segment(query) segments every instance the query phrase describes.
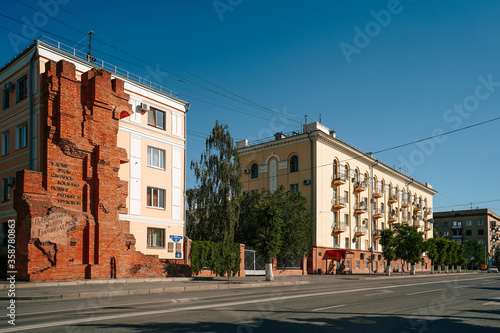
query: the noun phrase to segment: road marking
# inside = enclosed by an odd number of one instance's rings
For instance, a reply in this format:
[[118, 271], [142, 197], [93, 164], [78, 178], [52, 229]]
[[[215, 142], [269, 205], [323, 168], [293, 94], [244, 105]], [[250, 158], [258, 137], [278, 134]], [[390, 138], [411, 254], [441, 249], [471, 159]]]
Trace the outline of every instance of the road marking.
[[454, 289], [463, 288], [470, 287], [468, 286], [456, 286], [458, 287], [453, 287]]
[[[255, 300], [239, 301], [229, 302], [223, 305], [219, 304], [200, 305], [181, 308], [168, 309], [149, 311], [135, 312], [122, 314], [118, 314], [96, 317], [92, 317], [70, 320], [52, 322], [41, 324], [37, 324], [22, 326], [17, 325], [13, 328], [8, 328], [0, 330], [0, 333], [13, 332], [59, 326], [80, 324], [85, 323], [119, 319], [124, 318], [129, 318], [179, 312], [205, 309], [209, 309], [232, 306], [261, 303], [311, 297], [318, 297], [327, 295], [340, 294], [373, 290], [397, 288], [412, 286], [433, 284], [442, 283], [451, 283], [455, 282], [450, 280], [444, 281], [439, 281], [416, 283], [396, 285], [382, 286], [374, 288], [364, 288], [326, 292], [321, 292], [308, 294], [272, 297], [265, 299], [260, 298]], [[463, 279], [459, 281], [467, 281], [488, 279], [489, 277], [481, 278]]]
[[364, 295], [368, 297], [369, 296], [374, 296], [381, 295], [389, 293], [393, 293], [395, 291], [387, 290], [381, 290], [380, 292], [372, 294], [370, 294]]
[[481, 283], [481, 285], [492, 284], [493, 283], [497, 283], [494, 281], [489, 281], [491, 282], [487, 282]]
[[481, 305], [483, 305], [487, 306], [491, 305], [495, 305], [500, 306], [500, 297], [496, 297], [491, 299], [493, 301], [486, 302]]
[[418, 292], [407, 294], [406, 295], [408, 296], [420, 294], [429, 293], [443, 290], [445, 289], [438, 289], [434, 290], [431, 290]]
[[336, 308], [345, 306], [345, 304], [341, 305], [337, 305], [320, 308], [314, 309], [311, 311], [321, 311], [327, 309]]

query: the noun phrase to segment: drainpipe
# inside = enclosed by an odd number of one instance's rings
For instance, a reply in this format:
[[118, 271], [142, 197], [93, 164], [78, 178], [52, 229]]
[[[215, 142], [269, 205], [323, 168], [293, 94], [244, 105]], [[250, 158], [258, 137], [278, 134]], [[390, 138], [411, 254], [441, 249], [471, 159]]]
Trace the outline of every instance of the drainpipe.
[[[308, 137], [310, 142], [310, 174], [311, 182], [310, 207], [310, 211], [312, 219], [311, 222], [311, 230], [313, 231], [314, 229], [314, 222], [316, 219], [314, 215], [313, 216], [314, 211], [313, 206], [314, 208], [314, 204], [313, 199], [314, 201], [313, 193], [314, 189], [313, 172], [314, 171], [313, 164], [313, 142], [310, 136], [311, 132], [307, 132]], [[311, 233], [311, 246], [313, 246], [314, 242], [314, 232], [312, 232]]]
[[[377, 186], [374, 183], [374, 166], [376, 166], [379, 162], [377, 159], [375, 164], [371, 165], [371, 175], [370, 175], [372, 182], [372, 186], [371, 191], [369, 190], [368, 196], [370, 204], [372, 207], [372, 209], [368, 212], [369, 214], [370, 228], [373, 224], [373, 208], [378, 209], [376, 208], [378, 207], [373, 207], [373, 201], [372, 203], [373, 197], [373, 187]], [[371, 253], [372, 258], [371, 265], [371, 271], [373, 271], [373, 255], [375, 243], [374, 240], [374, 236], [373, 234], [375, 230], [371, 230], [371, 244], [372, 242]]]
[[32, 56], [30, 60], [29, 67], [29, 169], [34, 170], [37, 168], [34, 164], [34, 156], [35, 128], [36, 122], [34, 114], [34, 79], [35, 81], [34, 75], [35, 69], [34, 60], [38, 55], [38, 41], [36, 41], [35, 51]]

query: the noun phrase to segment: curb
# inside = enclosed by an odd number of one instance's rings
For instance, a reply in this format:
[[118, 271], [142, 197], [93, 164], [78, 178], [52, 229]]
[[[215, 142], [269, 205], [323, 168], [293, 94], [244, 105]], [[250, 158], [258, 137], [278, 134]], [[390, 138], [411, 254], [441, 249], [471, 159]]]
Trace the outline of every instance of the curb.
[[[93, 298], [99, 298], [130, 295], [149, 294], [155, 294], [171, 292], [180, 292], [204, 290], [242, 289], [261, 287], [275, 287], [280, 286], [303, 285], [310, 284], [310, 281], [288, 281], [284, 282], [270, 282], [260, 283], [228, 284], [203, 285], [197, 286], [173, 287], [143, 289], [123, 290], [104, 292], [85, 292], [69, 294], [38, 296], [16, 296], [14, 300], [51, 300]], [[0, 300], [9, 300], [12, 298], [6, 297], [0, 297]]]
[[387, 275], [382, 276], [366, 277], [352, 278], [352, 280], [373, 280], [401, 278], [415, 278], [436, 277], [452, 276], [463, 275], [471, 275], [480, 274], [477, 272], [473, 272], [451, 273], [444, 273], [444, 272], [440, 274], [438, 273], [433, 274], [417, 275], [397, 275], [385, 276]]

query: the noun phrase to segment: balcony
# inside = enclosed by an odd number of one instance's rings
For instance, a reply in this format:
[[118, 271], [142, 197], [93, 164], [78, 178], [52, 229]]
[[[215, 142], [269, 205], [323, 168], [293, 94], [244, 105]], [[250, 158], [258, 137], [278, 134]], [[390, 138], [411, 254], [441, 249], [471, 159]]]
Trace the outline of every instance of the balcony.
[[345, 174], [341, 174], [334, 176], [332, 183], [332, 187], [336, 187], [345, 184], [347, 181], [347, 176]]
[[413, 214], [413, 219], [416, 220], [423, 220], [423, 216], [420, 214], [415, 214], [414, 216]]
[[359, 215], [363, 214], [367, 212], [367, 208], [366, 204], [363, 203], [355, 205], [354, 209], [354, 213], [355, 215]]
[[389, 223], [391, 223], [396, 222], [398, 218], [397, 210], [395, 209], [394, 209], [389, 212], [389, 221], [388, 219]]
[[334, 221], [334, 222], [332, 226], [333, 233], [336, 234], [344, 232], [347, 230], [347, 223], [344, 221]]
[[454, 224], [452, 225], [452, 229], [462, 229], [462, 227], [461, 223], [459, 224]]
[[428, 215], [432, 214], [432, 208], [424, 208], [424, 215]]
[[355, 193], [359, 193], [366, 190], [367, 185], [366, 181], [356, 181], [354, 185], [354, 191]]
[[338, 197], [333, 199], [332, 202], [332, 210], [335, 211], [339, 210], [346, 207], [347, 205], [347, 198], [345, 197], [340, 197], [340, 196]]
[[381, 237], [381, 230], [379, 229], [377, 229], [373, 231], [373, 239], [376, 240], [380, 239]]
[[401, 223], [404, 225], [409, 225], [409, 221], [410, 222], [408, 218], [407, 217], [403, 217]]
[[422, 206], [421, 204], [416, 204], [414, 208], [414, 212], [421, 212], [423, 207]]
[[432, 224], [430, 222], [426, 222], [425, 225], [424, 231], [425, 229], [425, 231], [429, 231], [432, 230]]
[[423, 228], [424, 226], [424, 221], [420, 220], [419, 221], [418, 219], [414, 221], [413, 226], [418, 227], [419, 227]]
[[373, 217], [374, 219], [378, 219], [382, 218], [384, 214], [384, 210], [380, 208], [377, 208], [373, 210]]
[[397, 202], [398, 200], [397, 195], [395, 195], [391, 194], [389, 197], [388, 202], [389, 204], [393, 204]]
[[408, 208], [410, 205], [409, 200], [408, 202], [408, 198], [407, 200], [406, 198], [402, 200], [401, 207], [404, 208]]
[[358, 225], [360, 226], [356, 226], [354, 231], [355, 233], [355, 237], [359, 237], [363, 236], [367, 234], [367, 229], [366, 225]]
[[463, 237], [463, 235], [452, 235], [452, 239], [462, 239]]
[[374, 188], [372, 194], [373, 198], [376, 198], [377, 199], [382, 197], [383, 196], [383, 192], [381, 188]]

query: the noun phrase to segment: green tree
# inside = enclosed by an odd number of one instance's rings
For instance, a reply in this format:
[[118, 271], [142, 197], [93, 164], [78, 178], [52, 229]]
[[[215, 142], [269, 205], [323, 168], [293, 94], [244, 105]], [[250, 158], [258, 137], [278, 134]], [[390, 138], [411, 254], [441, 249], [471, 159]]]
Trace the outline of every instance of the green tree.
[[191, 168], [194, 172], [198, 186], [194, 189], [187, 191], [188, 215], [190, 238], [197, 240], [206, 240], [228, 244], [233, 244], [234, 238], [235, 226], [239, 216], [241, 189], [241, 168], [236, 155], [233, 142], [227, 126], [221, 124], [217, 121], [210, 135], [206, 140], [206, 149], [201, 155], [200, 161], [191, 161]]
[[425, 242], [425, 246], [427, 255], [431, 260], [431, 274], [434, 274], [434, 267], [436, 260], [438, 257], [438, 255], [436, 243], [437, 239], [435, 238], [430, 238]]
[[460, 244], [452, 240], [450, 242], [449, 240], [448, 252], [449, 252], [448, 256], [448, 260], [446, 262], [447, 268], [447, 272], [448, 270], [448, 266], [452, 264], [452, 273], [454, 273], [455, 265], [458, 263], [459, 259], [459, 254]]
[[394, 225], [395, 236], [394, 239], [395, 248], [397, 257], [413, 265], [410, 271], [412, 275], [415, 274], [415, 268], [417, 263], [421, 261], [421, 256], [424, 251], [423, 233], [418, 231], [417, 227], [404, 225]]
[[255, 191], [242, 196], [240, 207], [240, 214], [236, 228], [235, 235], [235, 242], [251, 247], [255, 247], [256, 233], [256, 229], [254, 223], [255, 219], [253, 215], [255, 212], [255, 208], [257, 204], [261, 199], [261, 195], [259, 192]]
[[[298, 193], [287, 191], [284, 196], [280, 195], [278, 199], [282, 199], [280, 204], [282, 207], [282, 218], [285, 224], [285, 228], [282, 228], [282, 244], [278, 254], [278, 257], [282, 260], [294, 261], [304, 258], [310, 250], [311, 244], [311, 216], [309, 211], [306, 206], [307, 199]], [[282, 188], [281, 191], [277, 191], [277, 194], [284, 190]]]
[[381, 234], [380, 243], [382, 247], [382, 251], [383, 257], [387, 260], [386, 275], [390, 276], [392, 268], [391, 262], [397, 259], [395, 246], [394, 231], [390, 229], [382, 229]]
[[255, 245], [256, 251], [264, 257], [266, 262], [266, 280], [270, 281], [274, 280], [272, 263], [273, 259], [277, 256], [280, 251], [283, 239], [282, 228], [284, 224], [282, 207], [279, 198], [282, 195], [283, 189], [279, 188], [274, 194], [264, 188], [261, 195], [261, 200], [256, 204], [254, 214], [252, 214], [254, 218], [254, 224], [256, 228], [256, 232]]
[[485, 249], [483, 245], [478, 242], [474, 240], [468, 240], [463, 243], [464, 253], [465, 258], [467, 262], [467, 266], [469, 266], [473, 269], [478, 269], [480, 263], [485, 263]]
[[447, 262], [449, 253], [448, 254], [449, 240], [441, 238], [442, 239], [436, 239], [435, 243], [437, 256], [435, 260], [438, 265], [438, 272], [441, 273], [442, 265], [446, 263]]
[[497, 245], [494, 250], [494, 263], [497, 268], [500, 269], [500, 246], [498, 245]]

